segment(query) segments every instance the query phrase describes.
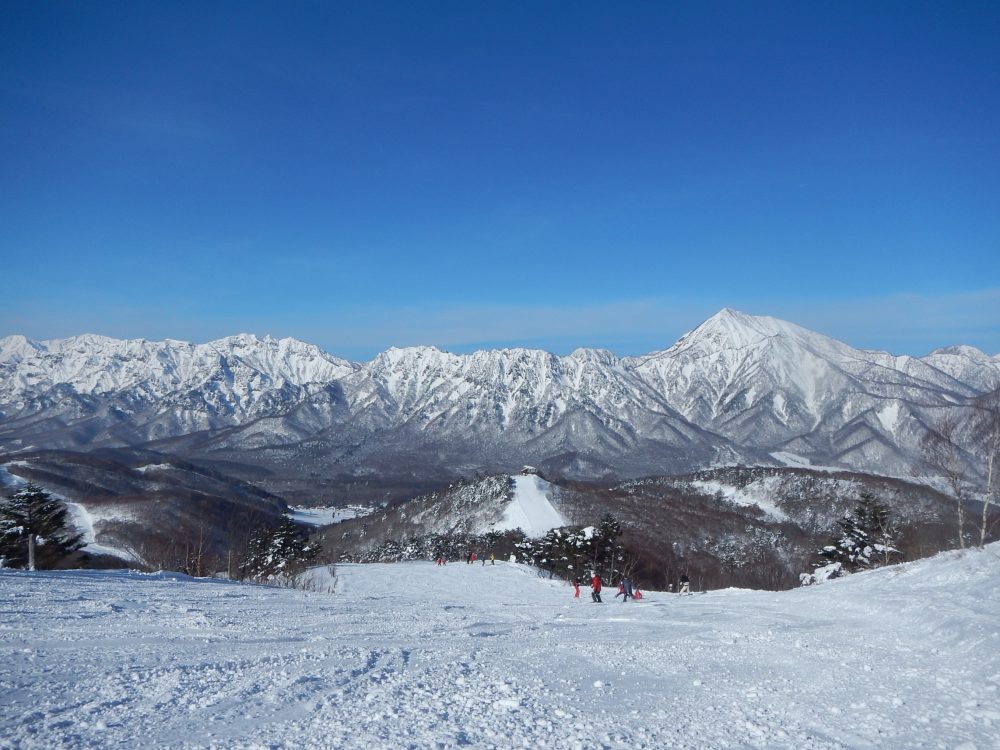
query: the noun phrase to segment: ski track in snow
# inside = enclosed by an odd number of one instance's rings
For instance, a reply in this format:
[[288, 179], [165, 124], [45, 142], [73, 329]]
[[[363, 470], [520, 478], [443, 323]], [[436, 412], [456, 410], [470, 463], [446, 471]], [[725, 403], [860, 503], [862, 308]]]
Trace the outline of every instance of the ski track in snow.
[[1000, 545], [987, 550], [941, 557], [783, 593], [728, 590], [682, 597], [652, 592], [639, 602], [573, 600], [571, 586], [540, 578], [524, 566], [411, 563], [338, 566], [334, 593], [316, 593], [162, 574], [90, 571], [44, 572], [0, 571], [0, 748], [458, 748], [997, 748], [1000, 740]]

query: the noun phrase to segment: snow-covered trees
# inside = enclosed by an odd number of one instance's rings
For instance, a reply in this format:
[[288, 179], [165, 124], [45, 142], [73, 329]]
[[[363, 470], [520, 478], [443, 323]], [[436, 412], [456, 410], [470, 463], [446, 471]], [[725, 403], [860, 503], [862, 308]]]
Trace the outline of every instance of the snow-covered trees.
[[839, 530], [828, 544], [818, 553], [824, 560], [816, 567], [839, 563], [841, 568], [849, 573], [859, 569], [883, 566], [900, 558], [901, 554], [895, 547], [897, 533], [892, 523], [888, 507], [869, 493], [862, 493], [855, 509], [843, 517], [838, 523]]
[[569, 578], [579, 575], [585, 576], [590, 569], [598, 572], [604, 580], [609, 582], [618, 578], [626, 572], [627, 556], [625, 547], [618, 541], [622, 533], [620, 522], [611, 513], [604, 515], [597, 527], [552, 529], [539, 539], [526, 539], [516, 546], [520, 556], [553, 576]]
[[66, 505], [55, 499], [42, 489], [33, 484], [29, 484], [0, 501], [0, 558], [4, 565], [26, 566], [30, 571], [40, 567], [52, 567], [76, 553], [82, 546], [82, 536], [68, 523]]
[[525, 539], [516, 545], [520, 557], [541, 569], [549, 572], [550, 577], [557, 576], [566, 578], [583, 575], [583, 571], [590, 567], [593, 561], [593, 529], [581, 529], [564, 528], [550, 530], [540, 539]]
[[716, 557], [722, 565], [722, 572], [733, 578], [739, 576], [740, 585], [758, 588], [779, 588], [784, 569], [789, 540], [782, 530], [760, 526], [747, 525], [741, 533], [730, 534], [714, 539], [706, 540], [706, 550]]
[[295, 572], [316, 556], [320, 549], [318, 545], [311, 544], [303, 530], [289, 516], [284, 516], [278, 526], [258, 528], [250, 537], [246, 558], [240, 568], [241, 577], [261, 581], [267, 580], [279, 574]]
[[359, 554], [347, 556], [342, 559], [358, 562], [396, 562], [404, 560], [434, 560], [442, 558], [448, 561], [466, 560], [470, 552], [474, 552], [479, 556], [485, 557], [492, 553], [499, 559], [504, 559], [512, 552], [523, 553], [521, 548], [525, 537], [520, 529], [502, 532], [492, 531], [480, 535], [458, 532], [443, 534], [433, 533], [404, 537], [400, 540], [388, 539], [373, 545]]

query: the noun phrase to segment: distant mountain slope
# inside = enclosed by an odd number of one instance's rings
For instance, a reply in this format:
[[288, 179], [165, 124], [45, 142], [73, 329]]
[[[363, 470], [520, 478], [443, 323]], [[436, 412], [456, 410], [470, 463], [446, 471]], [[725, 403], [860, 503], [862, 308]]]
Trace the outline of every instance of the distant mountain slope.
[[940, 350], [923, 359], [851, 348], [842, 342], [774, 318], [750, 316], [726, 308], [665, 350], [628, 361], [684, 417], [739, 444], [770, 451], [787, 450], [821, 462], [887, 473], [907, 473], [919, 453], [919, 441], [936, 410], [953, 408], [1000, 385], [1000, 362], [969, 347]]
[[565, 357], [530, 349], [504, 349], [457, 356], [427, 346], [388, 350], [367, 363], [350, 363], [300, 341], [239, 335], [199, 345], [176, 341], [119, 340], [90, 335], [34, 343], [20, 335], [0, 339], [0, 451], [46, 448], [147, 447], [167, 453], [265, 469], [280, 484], [309, 476], [342, 486], [379, 477], [390, 483], [440, 481], [481, 471], [510, 471], [528, 462], [553, 475], [583, 478], [618, 478], [726, 465], [781, 463], [771, 454], [794, 455], [798, 461], [902, 475], [916, 467], [920, 439], [933, 419], [946, 410], [962, 411], [971, 400], [1000, 385], [1000, 360], [970, 347], [950, 347], [917, 359], [858, 349], [790, 323], [724, 309], [667, 349], [639, 357], [619, 358], [603, 350], [580, 349]]
[[[794, 587], [845, 514], [854, 509], [865, 492], [885, 503], [898, 530], [897, 545], [907, 557], [925, 556], [954, 544], [954, 500], [922, 484], [862, 473], [777, 467], [730, 467], [677, 476], [636, 479], [613, 485], [583, 482], [551, 482], [537, 475], [495, 475], [464, 483], [322, 529], [323, 543], [330, 560], [381, 561], [430, 558], [432, 549], [452, 550], [452, 555], [496, 550], [503, 559], [513, 550], [509, 541], [488, 538], [518, 528], [529, 538], [540, 539], [552, 528], [598, 526], [609, 512], [620, 522], [628, 554], [619, 561], [652, 586], [665, 586], [684, 571], [707, 587], [746, 586], [758, 588]], [[437, 538], [442, 534], [451, 538], [447, 543]]]
[[86, 551], [93, 554], [109, 554], [156, 568], [180, 569], [186, 566], [187, 549], [200, 548], [202, 556], [225, 569], [224, 558], [254, 526], [275, 523], [288, 508], [283, 500], [254, 486], [235, 480], [216, 470], [153, 453], [125, 450], [105, 450], [86, 453], [49, 450], [0, 455], [0, 494], [6, 495], [29, 482], [43, 487], [53, 495], [68, 502], [74, 523], [85, 535]]

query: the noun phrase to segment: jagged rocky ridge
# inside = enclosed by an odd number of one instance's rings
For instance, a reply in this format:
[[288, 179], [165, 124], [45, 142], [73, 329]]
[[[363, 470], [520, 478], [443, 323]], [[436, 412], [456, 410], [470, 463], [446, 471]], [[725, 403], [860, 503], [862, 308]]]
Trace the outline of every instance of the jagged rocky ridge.
[[198, 345], [175, 341], [120, 340], [90, 335], [39, 343], [15, 335], [0, 340], [0, 453], [45, 448], [77, 450], [138, 446], [174, 455], [262, 468], [277, 482], [308, 478], [311, 485], [336, 486], [368, 481], [436, 482], [481, 471], [509, 471], [529, 462], [556, 476], [594, 479], [668, 473], [721, 465], [781, 463], [827, 465], [886, 474], [904, 474], [917, 470], [920, 437], [940, 412], [965, 409], [973, 399], [1000, 386], [1000, 360], [970, 347], [951, 347], [919, 358], [858, 349], [787, 322], [724, 309], [664, 351], [621, 359], [604, 350], [579, 349], [566, 357], [528, 348], [484, 351], [462, 356], [427, 347], [390, 349], [367, 363], [346, 362], [301, 341], [240, 335]]

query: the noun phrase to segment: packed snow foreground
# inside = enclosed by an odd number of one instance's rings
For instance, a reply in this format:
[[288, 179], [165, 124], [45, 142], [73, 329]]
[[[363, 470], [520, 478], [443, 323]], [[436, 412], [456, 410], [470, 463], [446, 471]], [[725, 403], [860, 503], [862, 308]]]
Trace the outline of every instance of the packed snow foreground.
[[7, 748], [509, 748], [994, 748], [1000, 746], [1000, 546], [955, 553], [783, 593], [728, 590], [682, 597], [649, 591], [640, 602], [622, 603], [608, 591], [603, 606], [572, 597], [572, 588], [513, 564], [338, 565], [332, 587], [324, 569], [313, 573], [314, 593], [163, 574], [0, 571], [0, 746]]

